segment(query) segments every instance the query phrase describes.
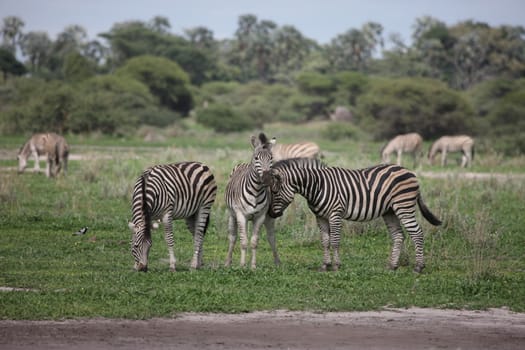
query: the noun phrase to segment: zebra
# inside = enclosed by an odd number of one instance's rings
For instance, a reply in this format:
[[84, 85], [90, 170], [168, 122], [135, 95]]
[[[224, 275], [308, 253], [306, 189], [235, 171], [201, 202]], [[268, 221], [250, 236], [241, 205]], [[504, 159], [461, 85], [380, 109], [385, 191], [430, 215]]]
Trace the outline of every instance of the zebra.
[[252, 136], [251, 141], [253, 148], [251, 163], [242, 163], [236, 166], [232, 171], [225, 190], [225, 200], [229, 210], [228, 229], [229, 243], [225, 267], [231, 266], [233, 251], [237, 237], [237, 230], [240, 237], [241, 251], [240, 266], [245, 267], [248, 242], [247, 232], [249, 220], [253, 222], [251, 241], [251, 268], [256, 268], [256, 253], [260, 228], [264, 223], [267, 233], [267, 238], [272, 250], [275, 264], [279, 266], [280, 262], [276, 246], [274, 228], [274, 219], [267, 215], [270, 197], [267, 178], [272, 164], [272, 149], [275, 139], [269, 141], [264, 133], [260, 133], [259, 137]]
[[408, 133], [399, 135], [390, 140], [381, 150], [382, 163], [390, 163], [390, 155], [395, 152], [397, 155], [397, 165], [402, 165], [401, 159], [403, 153], [412, 153], [415, 168], [421, 155], [423, 140], [421, 136], [417, 133]]
[[298, 142], [300, 143], [286, 144], [275, 144], [272, 148], [273, 161], [276, 162], [280, 160], [292, 158], [313, 158], [317, 159], [322, 158], [322, 155], [319, 147], [316, 143], [312, 142]]
[[27, 160], [31, 154], [34, 159], [34, 171], [40, 171], [39, 156], [46, 155], [46, 169], [45, 173], [47, 177], [55, 177], [62, 169], [65, 175], [67, 172], [67, 167], [69, 152], [69, 146], [64, 137], [55, 133], [35, 133], [22, 145], [17, 155], [18, 163], [18, 173], [23, 173], [27, 166]]
[[415, 244], [416, 260], [415, 272], [420, 273], [424, 268], [423, 235], [422, 230], [415, 217], [417, 204], [426, 220], [436, 226], [441, 224], [440, 220], [430, 211], [423, 201], [419, 188], [418, 181], [414, 173], [398, 165], [383, 164], [363, 169], [355, 170], [337, 167], [330, 167], [317, 160], [303, 159], [291, 159], [278, 162], [273, 165], [269, 182], [272, 193], [272, 200], [268, 214], [274, 218], [280, 217], [293, 199], [295, 192], [306, 198], [310, 209], [316, 216], [317, 223], [321, 233], [321, 240], [324, 251], [322, 271], [326, 271], [332, 262], [331, 252], [333, 256], [333, 269], [338, 270], [340, 263], [339, 253], [340, 233], [343, 219], [354, 221], [368, 221], [382, 216], [393, 241], [389, 267], [394, 270], [398, 268], [401, 249], [404, 238], [402, 224]]
[[474, 139], [469, 136], [465, 135], [461, 135], [459, 136], [443, 136], [437, 140], [433, 143], [429, 150], [428, 157], [430, 164], [432, 164], [433, 160], [437, 153], [441, 152], [441, 167], [446, 165], [447, 152], [462, 152], [462, 158], [461, 167], [466, 167], [470, 166], [472, 161], [474, 157]]
[[135, 183], [132, 198], [132, 220], [128, 225], [132, 232], [132, 244], [131, 251], [135, 261], [134, 270], [147, 272], [148, 266], [148, 254], [152, 244], [151, 235], [151, 229], [155, 227], [155, 220], [161, 219], [164, 227], [165, 239], [169, 253], [169, 265], [171, 271], [175, 271], [175, 265], [176, 261], [173, 250], [173, 220], [184, 218], [187, 226], [193, 237], [193, 257], [191, 261], [191, 269], [198, 269], [202, 263], [202, 248], [204, 236], [208, 226], [211, 208], [215, 200], [217, 187], [214, 177], [208, 166], [199, 162], [185, 161], [177, 163], [153, 166], [145, 170]]

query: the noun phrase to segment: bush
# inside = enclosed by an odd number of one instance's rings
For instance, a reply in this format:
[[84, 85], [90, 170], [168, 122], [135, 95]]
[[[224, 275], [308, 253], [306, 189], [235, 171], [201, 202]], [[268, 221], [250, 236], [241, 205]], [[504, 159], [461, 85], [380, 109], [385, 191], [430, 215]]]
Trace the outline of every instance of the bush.
[[352, 124], [344, 122], [332, 122], [323, 129], [321, 134], [323, 138], [335, 141], [339, 140], [348, 139], [354, 139], [359, 138], [359, 130]]
[[201, 108], [196, 111], [197, 121], [202, 124], [213, 129], [217, 132], [231, 132], [247, 130], [255, 127], [255, 123], [246, 115], [239, 112], [227, 105], [221, 104], [213, 104], [206, 108]]
[[419, 132], [425, 138], [436, 138], [445, 134], [467, 133], [472, 134], [474, 115], [471, 105], [461, 94], [450, 89], [442, 82], [431, 79], [405, 79], [376, 79], [369, 90], [357, 99], [357, 118], [361, 126], [374, 134], [377, 139], [389, 138], [400, 133]]

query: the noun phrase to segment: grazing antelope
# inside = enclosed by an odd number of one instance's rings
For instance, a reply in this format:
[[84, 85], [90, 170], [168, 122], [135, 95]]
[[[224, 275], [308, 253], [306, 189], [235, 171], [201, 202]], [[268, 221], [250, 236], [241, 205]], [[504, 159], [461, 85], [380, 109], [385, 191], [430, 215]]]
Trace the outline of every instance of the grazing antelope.
[[390, 140], [381, 150], [382, 163], [390, 163], [390, 155], [395, 152], [397, 155], [397, 165], [402, 165], [402, 157], [403, 153], [411, 153], [413, 157], [414, 165], [414, 169], [417, 165], [421, 155], [423, 139], [418, 133], [408, 133], [399, 135]]
[[65, 175], [67, 172], [67, 167], [69, 152], [69, 147], [64, 137], [55, 133], [38, 133], [33, 135], [20, 149], [17, 156], [19, 164], [18, 167], [18, 172], [22, 173], [27, 166], [27, 161], [29, 156], [32, 155], [34, 159], [34, 171], [40, 171], [39, 156], [46, 155], [46, 177], [55, 177], [62, 169]]
[[461, 167], [465, 167], [470, 166], [472, 161], [474, 157], [474, 140], [470, 136], [464, 135], [458, 136], [444, 136], [435, 141], [429, 149], [428, 158], [431, 165], [437, 153], [441, 152], [441, 165], [446, 166], [447, 154], [451, 152], [461, 152], [462, 156]]

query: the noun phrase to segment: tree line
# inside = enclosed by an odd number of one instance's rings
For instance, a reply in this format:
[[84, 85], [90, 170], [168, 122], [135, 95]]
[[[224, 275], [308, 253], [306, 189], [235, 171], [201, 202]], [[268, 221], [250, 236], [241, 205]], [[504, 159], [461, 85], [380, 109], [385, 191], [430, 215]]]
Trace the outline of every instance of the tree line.
[[[465, 21], [449, 26], [435, 18], [427, 16], [415, 19], [410, 45], [395, 33], [385, 38], [381, 24], [370, 22], [337, 35], [325, 45], [305, 36], [293, 26], [283, 25], [247, 14], [239, 17], [237, 28], [232, 39], [216, 40], [212, 31], [204, 26], [187, 29], [181, 34], [173, 33], [167, 17], [157, 16], [148, 21], [129, 21], [117, 23], [94, 39], [88, 38], [85, 29], [77, 25], [67, 26], [54, 40], [44, 31], [25, 32], [23, 20], [15, 16], [4, 17], [1, 30], [0, 67], [2, 74], [0, 90], [0, 133], [21, 133], [31, 129], [52, 128], [60, 132], [101, 132], [109, 134], [126, 134], [142, 124], [166, 126], [192, 114], [203, 124], [223, 132], [259, 127], [270, 121], [304, 122], [316, 118], [327, 118], [339, 106], [345, 106], [353, 117], [353, 126], [371, 133], [377, 139], [408, 131], [417, 131], [430, 138], [446, 133], [482, 134], [503, 141], [501, 148], [506, 151], [525, 150], [520, 143], [525, 104], [524, 94], [525, 54], [524, 28], [517, 26], [492, 27], [483, 22]], [[391, 44], [387, 50], [384, 45], [385, 40]]]

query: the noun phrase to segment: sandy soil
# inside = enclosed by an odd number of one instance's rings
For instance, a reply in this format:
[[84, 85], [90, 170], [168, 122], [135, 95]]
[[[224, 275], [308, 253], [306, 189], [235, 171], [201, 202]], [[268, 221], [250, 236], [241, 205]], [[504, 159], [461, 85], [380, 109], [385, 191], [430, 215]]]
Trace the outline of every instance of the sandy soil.
[[53, 321], [0, 321], [0, 349], [112, 349], [116, 348], [137, 349], [251, 349], [446, 349], [525, 349], [525, 313], [513, 313], [503, 309], [480, 311], [442, 310], [413, 308], [409, 309], [390, 309], [378, 312], [334, 313], [317, 313], [278, 311], [231, 315], [217, 314], [182, 314], [170, 319], [155, 319], [138, 321], [99, 319]]

